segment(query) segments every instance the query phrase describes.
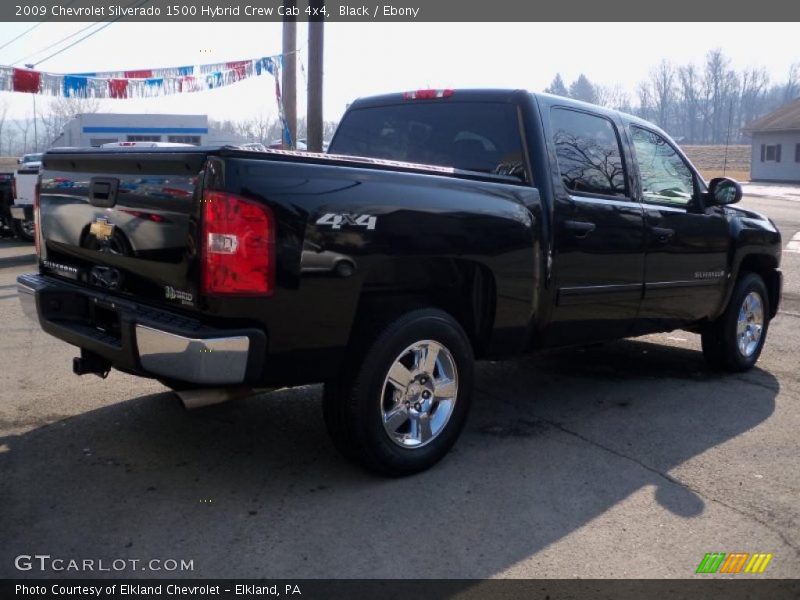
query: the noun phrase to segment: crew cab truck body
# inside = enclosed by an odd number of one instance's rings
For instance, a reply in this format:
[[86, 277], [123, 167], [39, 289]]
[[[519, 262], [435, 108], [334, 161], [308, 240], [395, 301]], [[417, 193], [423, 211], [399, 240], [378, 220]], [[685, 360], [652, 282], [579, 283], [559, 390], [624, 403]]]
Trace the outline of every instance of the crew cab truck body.
[[741, 371], [755, 364], [781, 297], [780, 234], [770, 219], [732, 206], [742, 195], [737, 183], [722, 178], [707, 185], [665, 132], [635, 117], [562, 98], [519, 91], [422, 91], [357, 100], [347, 111], [326, 155], [219, 148], [180, 148], [56, 151], [46, 153], [37, 208], [39, 271], [17, 279], [22, 304], [47, 332], [82, 349], [75, 372], [106, 374], [110, 368], [160, 380], [173, 388], [235, 386], [272, 387], [325, 381], [324, 416], [335, 443], [345, 455], [385, 474], [418, 472], [439, 460], [454, 443], [470, 409], [473, 359], [510, 357], [537, 350], [685, 328], [702, 333], [704, 353], [713, 367]]

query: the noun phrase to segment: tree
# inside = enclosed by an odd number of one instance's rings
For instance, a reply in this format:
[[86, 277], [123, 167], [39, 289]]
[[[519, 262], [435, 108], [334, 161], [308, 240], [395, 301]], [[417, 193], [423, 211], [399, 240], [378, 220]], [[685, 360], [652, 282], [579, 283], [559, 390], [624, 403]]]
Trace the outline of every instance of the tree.
[[65, 126], [71, 119], [80, 114], [98, 113], [101, 104], [97, 98], [71, 98], [59, 97], [52, 100], [41, 108], [39, 120], [42, 126], [43, 133], [41, 136], [44, 148], [49, 147], [63, 131]]
[[570, 85], [569, 92], [569, 97], [579, 100], [591, 103], [596, 103], [597, 99], [596, 92], [594, 86], [584, 74], [580, 74], [578, 78]]
[[754, 67], [743, 71], [740, 78], [741, 83], [739, 103], [740, 111], [739, 117], [737, 125], [743, 126], [751, 122], [756, 119], [760, 112], [760, 108], [765, 98], [769, 82], [769, 76], [764, 68]]
[[564, 97], [569, 97], [569, 92], [562, 78], [560, 73], [557, 73], [550, 85], [543, 92]]
[[596, 98], [596, 104], [625, 112], [632, 112], [632, 109], [629, 96], [619, 83], [612, 86], [596, 85], [594, 87]]
[[729, 71], [730, 60], [724, 55], [721, 49], [717, 48], [708, 52], [706, 56], [705, 73], [705, 88], [707, 105], [705, 113], [709, 135], [711, 143], [717, 144], [723, 141], [725, 109], [729, 84], [730, 84]]
[[22, 139], [21, 140], [21, 151], [17, 154], [24, 154], [28, 152], [29, 137], [33, 121], [30, 117], [24, 119], [18, 120], [15, 123], [18, 133]]
[[640, 82], [637, 87], [637, 94], [639, 102], [638, 111], [638, 115], [642, 118], [648, 120], [651, 118], [651, 114], [653, 110], [653, 100], [650, 85], [646, 82]]
[[667, 129], [674, 96], [674, 82], [675, 74], [674, 69], [668, 61], [664, 60], [650, 73], [650, 83], [652, 90], [652, 97], [654, 101], [655, 116], [657, 124], [663, 128]]
[[678, 121], [681, 125], [681, 132], [689, 144], [697, 143], [697, 123], [699, 116], [700, 106], [701, 84], [700, 77], [694, 65], [688, 64], [678, 68], [679, 97]]
[[800, 62], [796, 62], [791, 65], [783, 97], [784, 102], [790, 102], [800, 95]]

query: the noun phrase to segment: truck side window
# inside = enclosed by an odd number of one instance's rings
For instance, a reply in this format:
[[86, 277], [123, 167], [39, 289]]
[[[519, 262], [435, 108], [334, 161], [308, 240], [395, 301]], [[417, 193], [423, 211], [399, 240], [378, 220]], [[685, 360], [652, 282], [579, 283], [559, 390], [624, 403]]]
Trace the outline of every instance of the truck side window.
[[627, 197], [625, 173], [619, 139], [615, 126], [607, 118], [578, 111], [560, 108], [554, 108], [551, 113], [553, 137], [561, 179], [567, 190], [578, 194], [585, 193], [606, 196]]
[[644, 202], [682, 206], [688, 205], [693, 199], [695, 190], [693, 174], [681, 157], [664, 138], [656, 133], [633, 125], [631, 130], [636, 159], [638, 163], [642, 186], [642, 198]]

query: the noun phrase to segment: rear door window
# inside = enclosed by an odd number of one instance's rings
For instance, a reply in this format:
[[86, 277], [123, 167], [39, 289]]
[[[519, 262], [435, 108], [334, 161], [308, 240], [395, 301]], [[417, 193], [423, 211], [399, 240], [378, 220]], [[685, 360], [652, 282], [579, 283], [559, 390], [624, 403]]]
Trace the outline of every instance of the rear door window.
[[481, 102], [410, 102], [402, 104], [351, 110], [345, 116], [329, 149], [329, 153], [452, 167], [459, 169], [514, 176], [525, 179], [525, 172], [519, 122], [515, 105], [503, 103]]
[[570, 109], [554, 108], [551, 113], [553, 137], [561, 180], [570, 193], [617, 197], [627, 197], [626, 177], [619, 138], [615, 127], [612, 122], [604, 117]]

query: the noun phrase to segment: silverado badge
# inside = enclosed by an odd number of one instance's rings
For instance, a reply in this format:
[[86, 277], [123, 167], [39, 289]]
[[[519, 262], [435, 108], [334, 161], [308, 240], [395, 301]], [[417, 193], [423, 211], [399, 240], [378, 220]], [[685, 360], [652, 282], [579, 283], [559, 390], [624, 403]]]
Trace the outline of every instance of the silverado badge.
[[90, 233], [99, 241], [107, 241], [113, 236], [115, 225], [110, 223], [107, 218], [101, 217], [92, 222], [90, 226]]

